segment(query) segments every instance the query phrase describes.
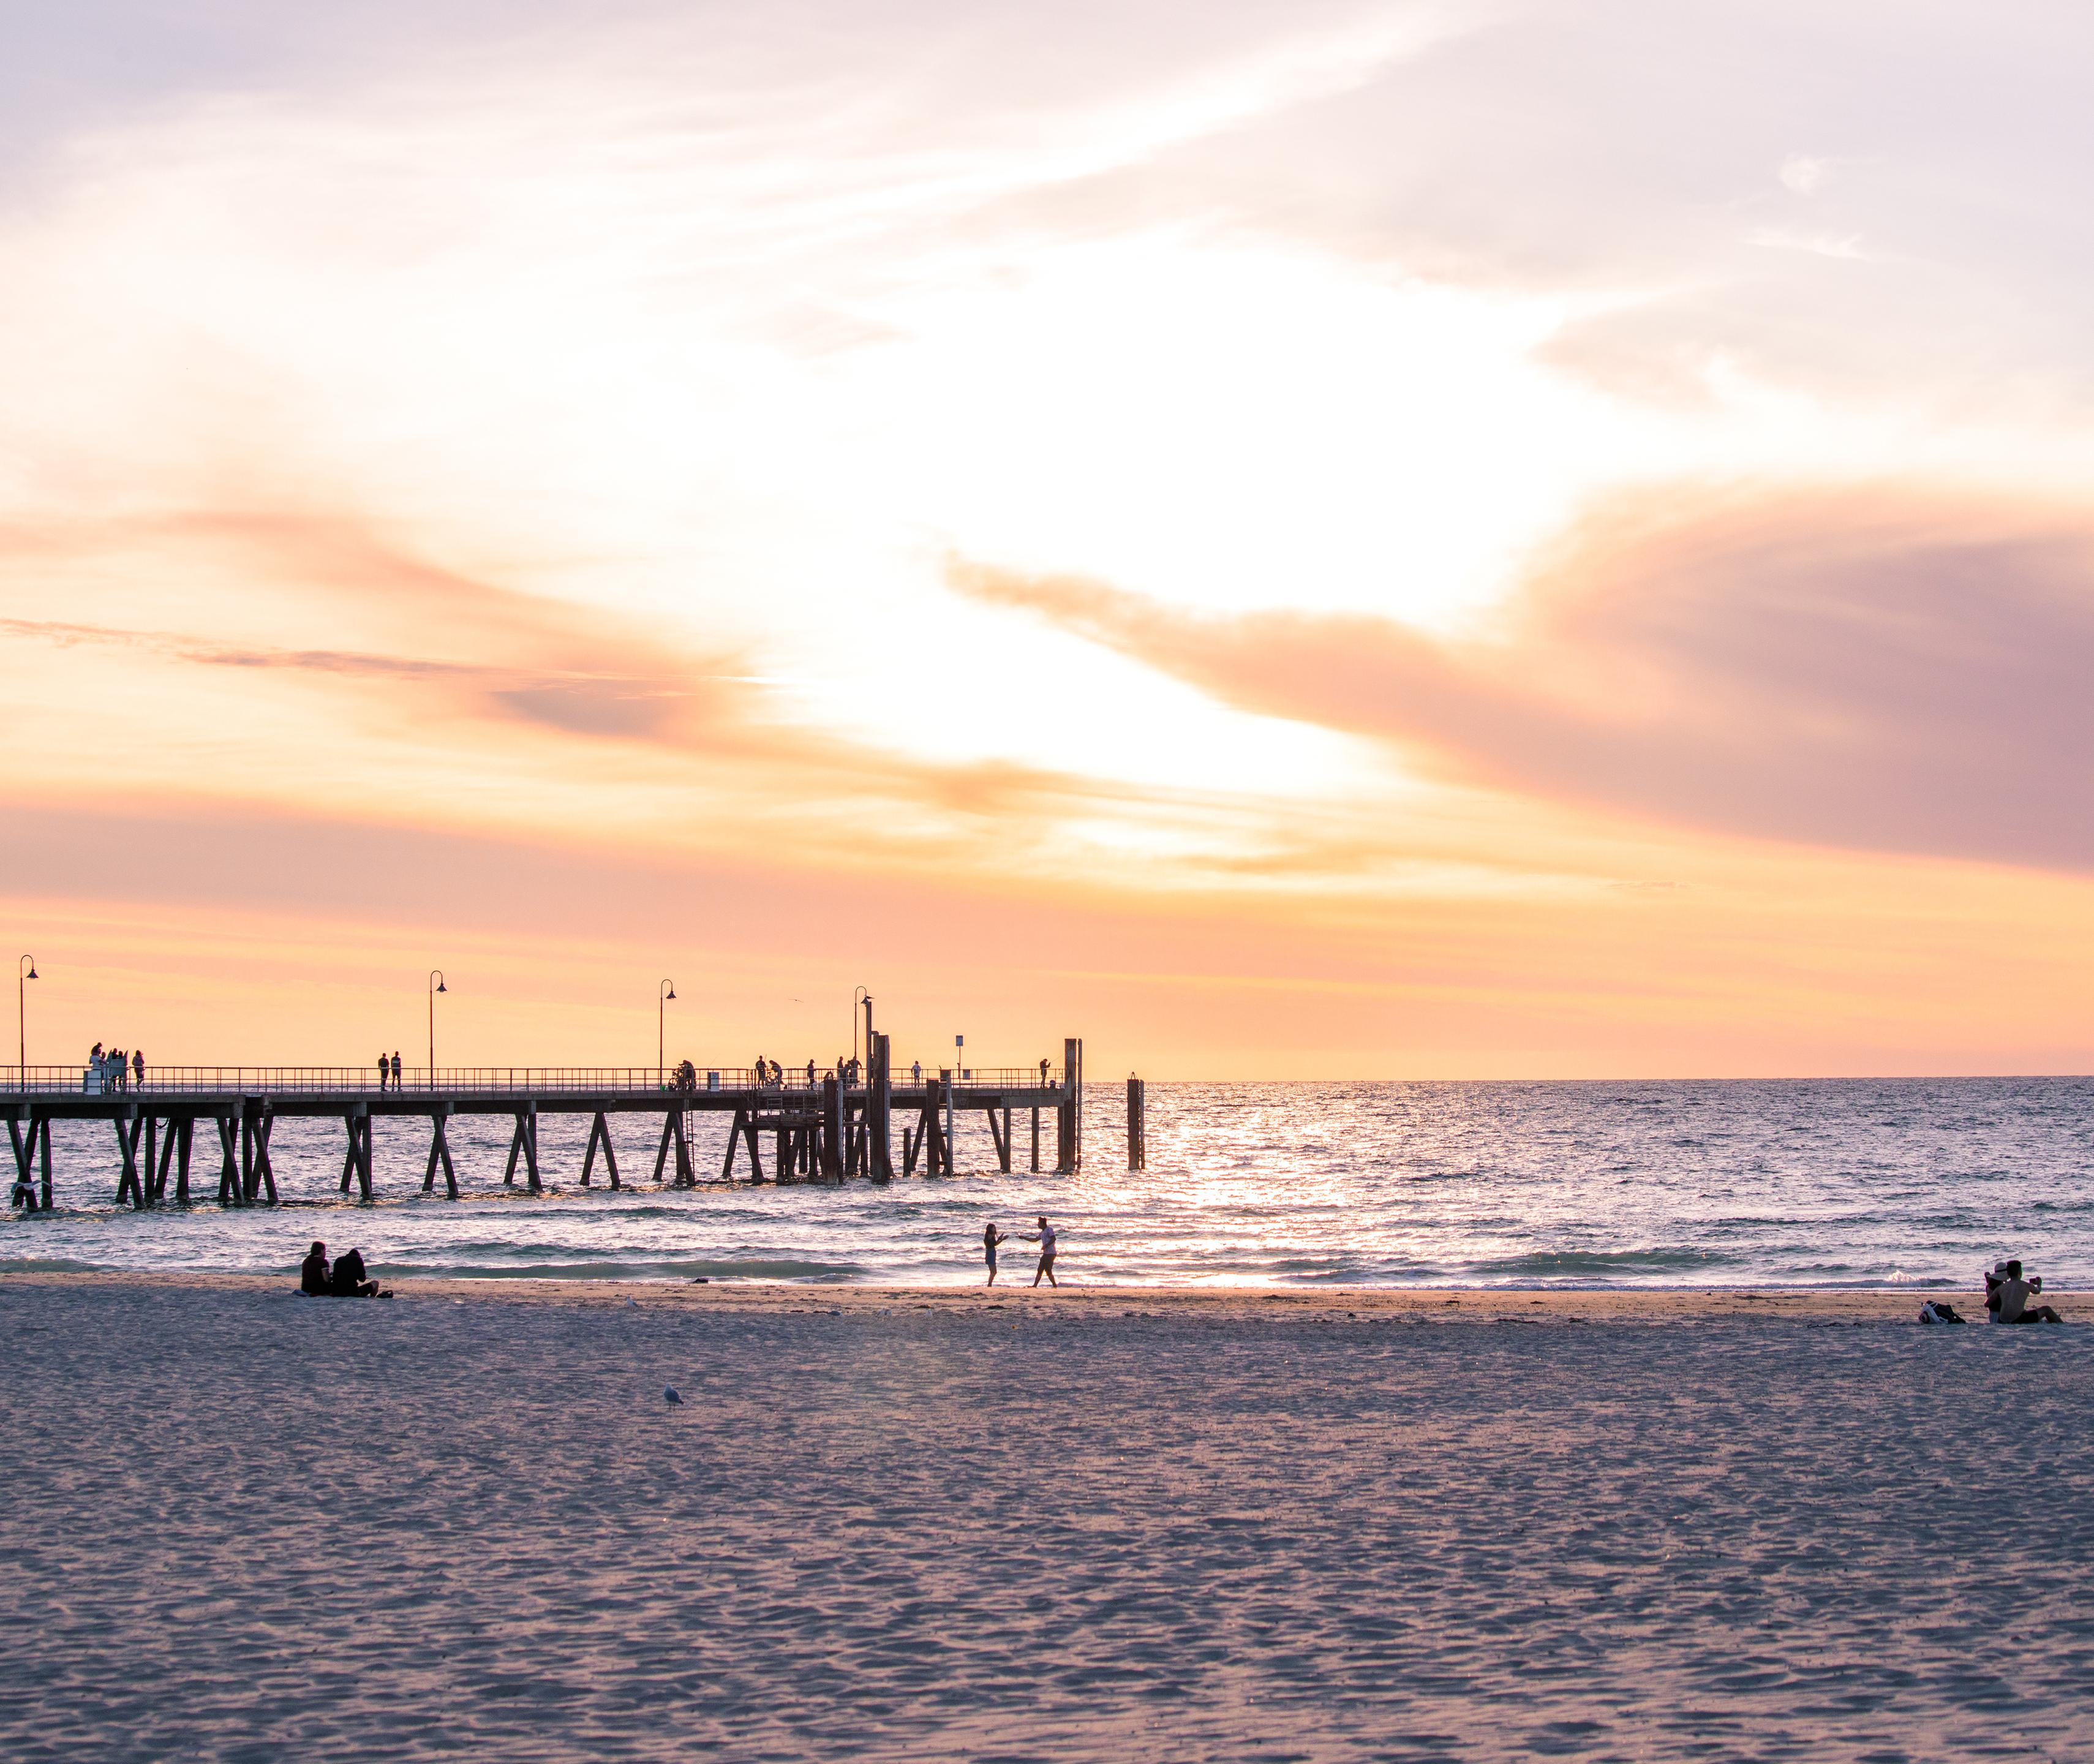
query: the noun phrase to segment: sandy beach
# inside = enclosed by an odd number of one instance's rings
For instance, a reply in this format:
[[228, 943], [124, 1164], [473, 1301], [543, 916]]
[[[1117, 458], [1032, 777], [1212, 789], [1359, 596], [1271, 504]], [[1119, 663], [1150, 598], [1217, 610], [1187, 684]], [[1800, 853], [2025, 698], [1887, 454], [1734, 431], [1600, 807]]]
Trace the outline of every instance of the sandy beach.
[[0, 1699], [9, 1755], [24, 1759], [358, 1757], [1364, 1759], [1397, 1757], [2069, 1758], [2094, 1749], [2094, 1475], [2084, 1452], [2094, 1390], [2085, 1330], [1920, 1329], [1914, 1293], [998, 1290], [416, 1281], [391, 1303], [300, 1301], [283, 1281], [50, 1275], [0, 1282], [10, 1365], [1, 1430], [10, 1489], [0, 1614], [13, 1645]]

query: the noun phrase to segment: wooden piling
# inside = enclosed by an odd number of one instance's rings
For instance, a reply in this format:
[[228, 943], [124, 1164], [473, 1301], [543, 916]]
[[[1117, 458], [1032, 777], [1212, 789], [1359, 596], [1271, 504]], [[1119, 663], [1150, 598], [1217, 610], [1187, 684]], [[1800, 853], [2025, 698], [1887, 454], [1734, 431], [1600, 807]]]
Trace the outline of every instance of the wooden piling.
[[1072, 1174], [1080, 1167], [1081, 1041], [1077, 1038], [1065, 1039], [1062, 1093], [1056, 1110], [1057, 1171]]
[[534, 1195], [542, 1192], [537, 1154], [537, 1116], [535, 1101], [515, 1111], [515, 1127], [508, 1155], [504, 1180], [505, 1185], [513, 1185], [519, 1158], [524, 1161], [527, 1180], [527, 1192]]
[[268, 1206], [280, 1204], [269, 1151], [275, 1117], [272, 1106], [266, 1096], [245, 1098], [242, 1118], [248, 1128], [251, 1149], [251, 1167], [245, 1181], [246, 1198], [251, 1205], [266, 1191]]
[[876, 1184], [891, 1183], [893, 1175], [891, 1137], [892, 1092], [891, 1041], [884, 1032], [871, 1036], [867, 1058], [868, 1078], [866, 1105], [866, 1129], [869, 1157], [866, 1173]]
[[[728, 1137], [726, 1154], [721, 1174], [722, 1182], [731, 1182], [735, 1160], [746, 1118], [746, 1110], [736, 1107]], [[667, 1147], [667, 1130], [665, 1123], [663, 1149], [658, 1155], [654, 1180], [659, 1182]]]
[[372, 1200], [371, 1119], [368, 1103], [353, 1105], [345, 1112], [347, 1150], [340, 1185], [341, 1193], [347, 1194], [353, 1175], [358, 1185], [360, 1199]]
[[620, 1183], [615, 1152], [608, 1131], [606, 1116], [603, 1111], [598, 1110], [594, 1113], [580, 1180], [583, 1187], [591, 1186], [591, 1175], [596, 1154], [600, 1145], [605, 1159], [610, 1188], [614, 1191], [619, 1189]]
[[122, 1159], [122, 1169], [115, 1204], [119, 1207], [129, 1204], [141, 1210], [148, 1205], [144, 1184], [138, 1171], [137, 1155], [140, 1132], [143, 1129], [134, 1104], [118, 1110], [111, 1117]]
[[1138, 1076], [1131, 1075], [1127, 1080], [1127, 1168], [1131, 1172], [1145, 1171], [1145, 1086]]
[[441, 1162], [446, 1183], [447, 1198], [456, 1201], [460, 1196], [447, 1135], [447, 1122], [451, 1112], [451, 1105], [441, 1102], [431, 1107], [432, 1141], [425, 1171], [424, 1193], [432, 1193], [436, 1172]]
[[239, 1206], [245, 1204], [240, 1167], [236, 1147], [238, 1136], [239, 1117], [220, 1115], [215, 1117], [221, 1143], [222, 1161], [218, 1200], [221, 1206]]

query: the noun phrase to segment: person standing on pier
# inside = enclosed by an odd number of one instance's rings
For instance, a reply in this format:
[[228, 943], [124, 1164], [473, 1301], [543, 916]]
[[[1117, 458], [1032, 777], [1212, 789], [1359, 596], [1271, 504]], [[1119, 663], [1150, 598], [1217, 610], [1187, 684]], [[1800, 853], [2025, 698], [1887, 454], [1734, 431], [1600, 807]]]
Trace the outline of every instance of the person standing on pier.
[[389, 1070], [388, 1056], [382, 1052], [376, 1062], [379, 1079], [379, 1089], [382, 1093], [387, 1089]]
[[985, 1225], [984, 1237], [984, 1252], [988, 1270], [986, 1285], [993, 1287], [998, 1269], [997, 1249], [999, 1244], [1008, 1240], [1007, 1234], [1000, 1233], [992, 1221]]
[[397, 1049], [390, 1057], [390, 1072], [393, 1089], [397, 1092], [402, 1088], [402, 1066], [401, 1054]]
[[141, 1051], [134, 1049], [132, 1053], [131, 1062], [136, 1085], [142, 1089], [146, 1066]]
[[1051, 1287], [1059, 1288], [1053, 1271], [1057, 1249], [1057, 1233], [1045, 1214], [1037, 1218], [1039, 1230], [1036, 1234], [1021, 1234], [1023, 1241], [1039, 1243], [1040, 1251], [1038, 1263], [1032, 1285], [1036, 1288], [1044, 1275]]

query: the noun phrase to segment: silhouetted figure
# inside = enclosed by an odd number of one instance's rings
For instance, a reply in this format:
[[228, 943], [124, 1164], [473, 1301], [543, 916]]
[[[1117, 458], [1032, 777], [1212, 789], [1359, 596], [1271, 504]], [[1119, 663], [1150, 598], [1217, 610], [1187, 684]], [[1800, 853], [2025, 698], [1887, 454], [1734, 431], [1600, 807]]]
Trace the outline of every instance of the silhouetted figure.
[[330, 1291], [330, 1271], [324, 1242], [315, 1240], [300, 1268], [300, 1292], [308, 1296], [327, 1296]]
[[[1996, 1287], [1996, 1320], [2002, 1324], [2060, 1323], [2064, 1319], [2049, 1305], [2031, 1306], [2030, 1301], [2041, 1292], [2041, 1280], [2023, 1280], [2022, 1263], [2011, 1258], [2005, 1264], [2004, 1276]], [[1992, 1304], [1994, 1293], [1988, 1291], [1988, 1308]]]
[[402, 1088], [402, 1072], [403, 1069], [401, 1054], [397, 1049], [390, 1057], [390, 1073], [393, 1088], [396, 1092]]
[[1032, 1285], [1036, 1288], [1043, 1275], [1052, 1287], [1058, 1287], [1054, 1267], [1057, 1249], [1057, 1234], [1045, 1215], [1040, 1215], [1037, 1221], [1040, 1229], [1036, 1234], [1022, 1234], [1023, 1240], [1036, 1243], [1040, 1246], [1038, 1263]]
[[335, 1261], [329, 1278], [328, 1289], [332, 1296], [375, 1297], [380, 1291], [377, 1282], [367, 1279], [365, 1265], [358, 1250], [353, 1248]]
[[810, 1058], [806, 1065], [806, 1080], [808, 1087], [811, 1089], [815, 1084], [815, 1064]]
[[131, 1057], [131, 1067], [137, 1085], [142, 1088], [146, 1065], [141, 1051], [133, 1049]]
[[992, 1221], [985, 1226], [984, 1236], [984, 1251], [988, 1274], [984, 1285], [993, 1286], [998, 1271], [997, 1245], [1008, 1240], [1007, 1234], [1000, 1233]]
[[389, 1073], [389, 1060], [387, 1055], [382, 1053], [377, 1059], [377, 1069], [379, 1079], [379, 1088], [382, 1093], [388, 1088]]

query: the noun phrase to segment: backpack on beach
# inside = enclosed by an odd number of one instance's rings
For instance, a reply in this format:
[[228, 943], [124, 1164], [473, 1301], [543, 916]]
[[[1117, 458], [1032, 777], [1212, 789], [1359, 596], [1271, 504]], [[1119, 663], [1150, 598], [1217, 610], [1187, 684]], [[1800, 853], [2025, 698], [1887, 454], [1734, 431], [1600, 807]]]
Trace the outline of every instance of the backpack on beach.
[[1919, 1310], [1919, 1322], [1923, 1324], [1962, 1324], [1967, 1321], [1958, 1314], [1951, 1304], [1944, 1300], [1924, 1302]]

